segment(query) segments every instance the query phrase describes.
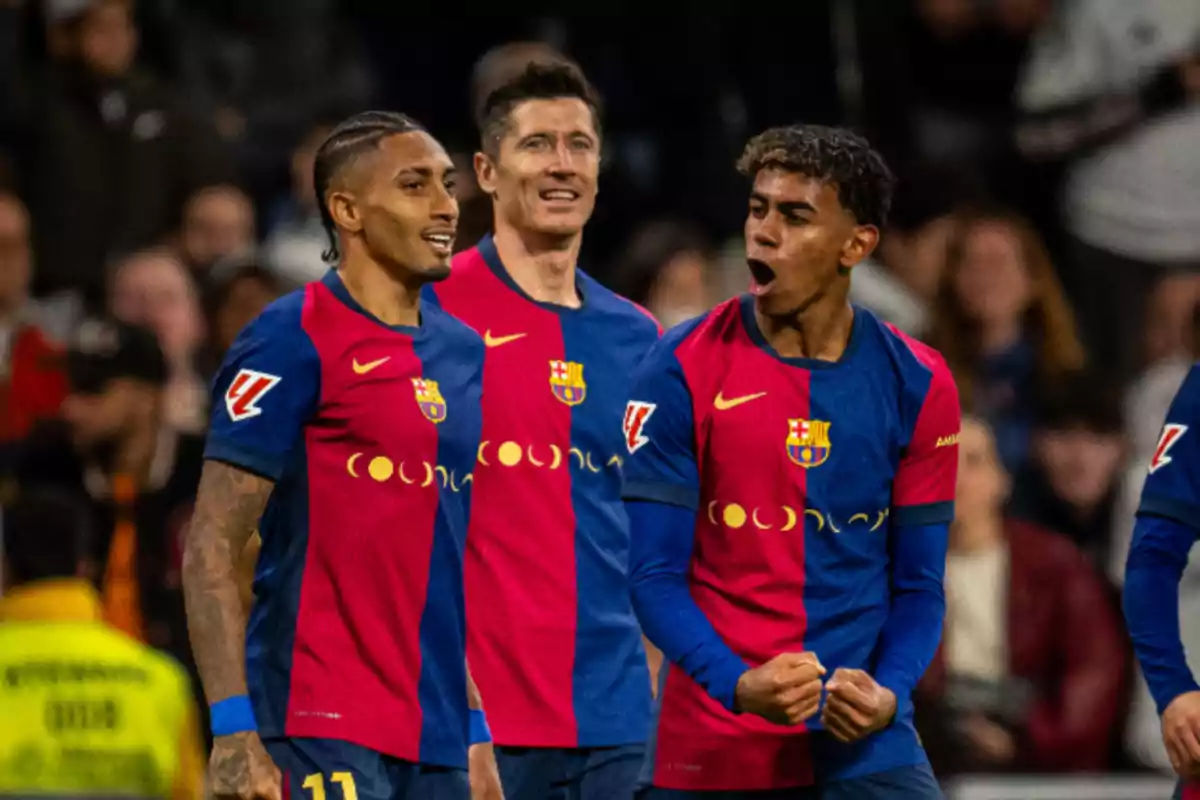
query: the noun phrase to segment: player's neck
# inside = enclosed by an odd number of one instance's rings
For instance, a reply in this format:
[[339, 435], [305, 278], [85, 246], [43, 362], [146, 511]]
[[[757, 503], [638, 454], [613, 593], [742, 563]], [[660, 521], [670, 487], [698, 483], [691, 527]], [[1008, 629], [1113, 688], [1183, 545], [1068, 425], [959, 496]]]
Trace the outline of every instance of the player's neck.
[[346, 257], [338, 268], [339, 275], [348, 293], [363, 309], [386, 325], [395, 326], [418, 326], [420, 317], [420, 285], [414, 282], [410, 285], [398, 279], [381, 266], [373, 262]]
[[844, 295], [829, 297], [793, 317], [783, 318], [768, 317], [755, 308], [755, 318], [761, 332], [766, 340], [777, 353], [786, 358], [802, 358], [833, 362], [839, 361], [848, 346], [854, 321], [854, 311]]
[[576, 265], [582, 239], [582, 232], [566, 237], [550, 237], [534, 233], [524, 233], [509, 225], [498, 225], [493, 238], [501, 261], [509, 275], [519, 288], [535, 301], [577, 308], [581, 305], [576, 282]]

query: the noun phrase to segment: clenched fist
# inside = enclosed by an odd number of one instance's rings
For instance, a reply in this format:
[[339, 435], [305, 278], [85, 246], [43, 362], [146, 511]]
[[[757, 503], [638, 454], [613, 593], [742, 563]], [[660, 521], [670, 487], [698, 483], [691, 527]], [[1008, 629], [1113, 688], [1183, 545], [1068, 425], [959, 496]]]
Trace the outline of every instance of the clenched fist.
[[1162, 714], [1162, 730], [1164, 743], [1174, 770], [1180, 776], [1186, 779], [1200, 778], [1200, 690], [1181, 694], [1174, 698]]
[[858, 669], [838, 668], [826, 685], [827, 697], [821, 720], [826, 729], [837, 739], [845, 743], [855, 742], [887, 726], [892, 720], [897, 710], [897, 698], [893, 692], [877, 683], [868, 673]]
[[216, 800], [281, 800], [281, 774], [267, 753], [257, 733], [245, 732], [215, 737], [208, 772], [208, 796]]
[[739, 709], [779, 724], [796, 725], [813, 716], [819, 708], [822, 688], [821, 678], [826, 672], [814, 653], [809, 652], [781, 654], [767, 662], [742, 674], [736, 686], [736, 702]]

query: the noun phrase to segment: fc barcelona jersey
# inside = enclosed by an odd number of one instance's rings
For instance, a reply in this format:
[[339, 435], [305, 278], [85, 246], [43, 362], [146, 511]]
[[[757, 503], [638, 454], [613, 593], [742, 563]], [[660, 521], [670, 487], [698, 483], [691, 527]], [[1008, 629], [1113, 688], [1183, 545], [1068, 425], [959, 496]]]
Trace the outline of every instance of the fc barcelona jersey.
[[629, 541], [628, 521], [620, 495], [624, 457], [621, 423], [634, 369], [658, 338], [658, 324], [639, 308], [577, 271], [581, 308], [538, 302], [524, 293], [509, 276], [490, 237], [455, 257], [451, 278], [428, 289], [427, 297], [477, 330], [487, 347], [484, 374], [483, 436], [474, 488], [474, 506], [465, 564], [469, 660], [497, 745], [567, 748], [622, 745], [645, 740], [650, 710], [649, 677], [638, 624], [631, 606], [628, 579]]
[[[757, 666], [784, 652], [813, 651], [830, 673], [841, 666], [875, 673], [893, 593], [892, 553], [900, 535], [920, 535], [922, 526], [944, 525], [952, 519], [960, 416], [956, 388], [940, 356], [857, 308], [847, 349], [837, 362], [782, 357], [769, 346], [756, 324], [750, 295], [727, 301], [703, 317], [670, 330], [640, 368], [624, 423], [629, 452], [624, 497], [684, 506], [697, 512], [688, 579], [693, 600], [723, 641], [748, 666]], [[750, 714], [735, 714], [673, 664], [661, 692], [654, 771], [655, 785], [685, 790], [782, 788], [913, 765], [925, 760], [912, 725], [912, 703], [903, 696], [893, 725], [853, 747], [830, 747], [831, 737], [815, 734], [820, 718], [796, 727], [778, 726]]]
[[271, 305], [238, 337], [216, 379], [214, 413], [205, 455], [273, 479], [276, 484], [260, 524], [262, 543], [254, 584], [256, 600], [248, 627], [246, 654], [251, 697], [262, 737], [311, 737], [348, 741], [406, 761], [457, 767], [466, 766], [468, 729], [462, 560], [479, 441], [483, 345], [476, 333], [435, 306], [423, 303], [420, 327], [386, 326], [356, 303], [334, 271]]

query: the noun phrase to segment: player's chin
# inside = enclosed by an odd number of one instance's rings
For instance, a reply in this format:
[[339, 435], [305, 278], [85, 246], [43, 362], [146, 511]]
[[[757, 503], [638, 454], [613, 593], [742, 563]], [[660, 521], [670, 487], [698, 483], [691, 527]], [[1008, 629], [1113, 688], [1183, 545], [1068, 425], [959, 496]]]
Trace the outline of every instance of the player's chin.
[[532, 216], [530, 227], [534, 232], [550, 236], [570, 237], [580, 233], [590, 218], [591, 212], [591, 207], [584, 208], [577, 204], [575, 208], [559, 210], [542, 210]]
[[449, 257], [423, 266], [418, 272], [426, 282], [437, 282], [442, 281], [449, 277], [451, 273], [451, 265]]

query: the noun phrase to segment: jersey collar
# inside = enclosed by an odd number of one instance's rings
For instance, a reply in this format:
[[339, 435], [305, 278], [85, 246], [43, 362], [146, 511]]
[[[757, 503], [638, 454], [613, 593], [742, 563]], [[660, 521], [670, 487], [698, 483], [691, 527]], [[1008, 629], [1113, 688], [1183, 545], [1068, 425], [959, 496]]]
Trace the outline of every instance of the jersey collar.
[[102, 617], [100, 601], [95, 590], [87, 580], [72, 578], [56, 578], [38, 581], [17, 587], [0, 599], [0, 622], [69, 622], [100, 621]]

